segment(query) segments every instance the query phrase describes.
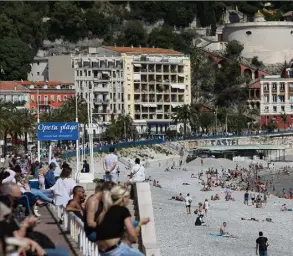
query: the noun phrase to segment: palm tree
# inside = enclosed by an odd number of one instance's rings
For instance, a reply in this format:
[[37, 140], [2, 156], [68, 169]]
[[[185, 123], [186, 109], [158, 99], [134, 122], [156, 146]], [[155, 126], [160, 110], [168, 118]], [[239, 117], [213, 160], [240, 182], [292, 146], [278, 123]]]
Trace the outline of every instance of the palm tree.
[[182, 105], [175, 108], [175, 113], [173, 116], [173, 120], [176, 124], [181, 123], [183, 123], [183, 131], [184, 137], [186, 137], [187, 129], [188, 122], [189, 123], [191, 123], [192, 117], [192, 113], [190, 105], [186, 104]]

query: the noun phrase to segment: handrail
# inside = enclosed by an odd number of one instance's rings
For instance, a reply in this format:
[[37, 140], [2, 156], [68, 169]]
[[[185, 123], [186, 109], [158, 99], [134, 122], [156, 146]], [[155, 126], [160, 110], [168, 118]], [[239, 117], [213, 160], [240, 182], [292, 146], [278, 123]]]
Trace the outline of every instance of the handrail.
[[50, 205], [51, 210], [52, 210], [54, 215], [60, 219], [64, 219], [63, 220], [62, 228], [69, 233], [71, 237], [76, 243], [81, 251], [83, 256], [100, 256], [97, 244], [88, 240], [84, 230], [84, 225], [83, 221], [74, 214], [74, 213], [66, 211], [63, 206], [58, 206]]

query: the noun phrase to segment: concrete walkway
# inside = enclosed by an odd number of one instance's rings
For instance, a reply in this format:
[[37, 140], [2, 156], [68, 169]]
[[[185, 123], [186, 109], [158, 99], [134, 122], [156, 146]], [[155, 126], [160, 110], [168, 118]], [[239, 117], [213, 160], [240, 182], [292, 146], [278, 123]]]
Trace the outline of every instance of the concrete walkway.
[[67, 234], [62, 231], [57, 221], [51, 214], [47, 207], [43, 207], [39, 209], [39, 213], [43, 216], [40, 217], [41, 221], [34, 229], [36, 231], [41, 232], [48, 236], [53, 242], [56, 246], [61, 246], [67, 248], [70, 252], [70, 256], [77, 256], [81, 255], [76, 247], [74, 242], [68, 238]]

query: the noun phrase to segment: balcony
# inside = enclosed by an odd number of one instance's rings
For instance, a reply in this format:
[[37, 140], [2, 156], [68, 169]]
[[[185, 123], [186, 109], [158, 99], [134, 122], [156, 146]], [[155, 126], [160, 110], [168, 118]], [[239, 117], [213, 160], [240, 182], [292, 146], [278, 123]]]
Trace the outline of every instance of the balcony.
[[107, 86], [94, 86], [93, 91], [96, 92], [102, 92], [106, 93], [109, 92], [109, 87]]

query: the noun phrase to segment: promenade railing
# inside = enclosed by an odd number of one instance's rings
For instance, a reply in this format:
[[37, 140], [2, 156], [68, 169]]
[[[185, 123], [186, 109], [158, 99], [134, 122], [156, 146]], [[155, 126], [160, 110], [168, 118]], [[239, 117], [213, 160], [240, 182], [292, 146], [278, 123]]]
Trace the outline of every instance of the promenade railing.
[[63, 220], [63, 223], [61, 225], [64, 231], [69, 233], [74, 242], [76, 243], [78, 248], [81, 252], [83, 256], [100, 256], [97, 244], [90, 241], [89, 240], [86, 235], [84, 229], [84, 222], [73, 213], [71, 212], [67, 212], [62, 206], [58, 206], [50, 205], [50, 208], [54, 215], [58, 220]]

